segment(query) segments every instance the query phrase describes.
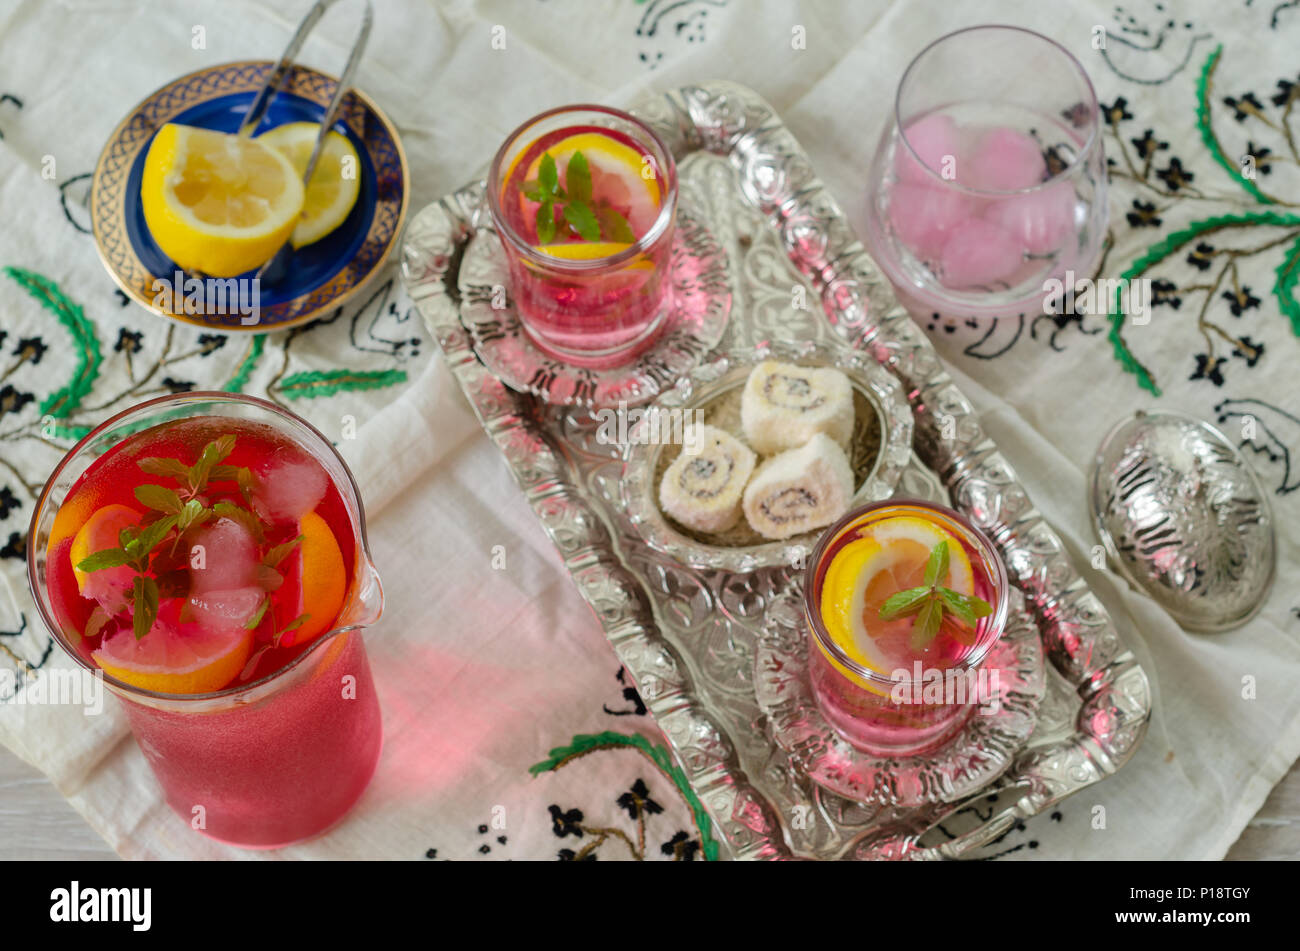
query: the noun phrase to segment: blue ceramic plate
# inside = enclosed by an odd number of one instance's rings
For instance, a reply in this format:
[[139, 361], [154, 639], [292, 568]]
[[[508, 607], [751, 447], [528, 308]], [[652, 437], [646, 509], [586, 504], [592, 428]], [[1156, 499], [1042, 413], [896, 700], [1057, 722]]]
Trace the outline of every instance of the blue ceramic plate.
[[[394, 126], [369, 98], [353, 88], [346, 94], [334, 129], [350, 139], [360, 158], [360, 196], [342, 226], [319, 241], [294, 251], [288, 269], [277, 281], [261, 283], [255, 324], [249, 306], [212, 306], [215, 293], [189, 293], [189, 306], [176, 281], [179, 269], [154, 243], [144, 219], [139, 193], [145, 157], [156, 132], [168, 121], [233, 133], [274, 65], [270, 60], [222, 64], [184, 76], [161, 88], [135, 107], [110, 136], [95, 169], [91, 199], [94, 235], [100, 256], [112, 277], [133, 300], [166, 317], [222, 331], [269, 332], [308, 322], [349, 300], [383, 267], [401, 232], [409, 196], [408, 166]], [[254, 134], [294, 121], [320, 122], [338, 83], [333, 77], [295, 65]], [[187, 292], [196, 290], [196, 278], [187, 274]]]

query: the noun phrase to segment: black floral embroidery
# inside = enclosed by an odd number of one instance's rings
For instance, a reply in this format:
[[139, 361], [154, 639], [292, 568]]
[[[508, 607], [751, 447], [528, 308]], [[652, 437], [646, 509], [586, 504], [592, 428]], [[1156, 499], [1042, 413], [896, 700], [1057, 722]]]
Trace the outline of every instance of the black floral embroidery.
[[567, 811], [562, 811], [559, 806], [553, 804], [548, 807], [552, 820], [554, 834], [558, 837], [563, 838], [569, 835], [573, 835], [578, 838], [583, 837], [584, 832], [581, 824], [584, 818], [582, 811], [575, 808]]
[[1127, 111], [1127, 99], [1119, 96], [1111, 106], [1102, 106], [1102, 112], [1108, 124], [1113, 126], [1117, 126], [1123, 121], [1132, 119], [1133, 115]]
[[35, 399], [33, 394], [19, 390], [10, 384], [5, 384], [0, 390], [0, 417], [10, 413], [17, 413], [26, 405]]
[[114, 346], [114, 352], [131, 354], [139, 352], [142, 347], [142, 333], [135, 331], [131, 331], [124, 328], [119, 330], [118, 338]]
[[1195, 178], [1194, 174], [1184, 169], [1180, 159], [1176, 157], [1172, 157], [1167, 167], [1156, 171], [1156, 176], [1163, 182], [1170, 191], [1176, 192], [1181, 190]]
[[673, 856], [676, 861], [693, 861], [698, 853], [699, 849], [699, 843], [684, 831], [679, 831], [669, 840], [661, 845], [661, 853]]
[[192, 381], [177, 380], [171, 377], [166, 377], [161, 380], [161, 385], [168, 389], [173, 394], [193, 391], [196, 387], [196, 383]]
[[1193, 251], [1187, 255], [1186, 261], [1200, 271], [1208, 271], [1212, 265], [1215, 248], [1207, 242], [1202, 241], [1197, 243]]
[[1285, 79], [1278, 79], [1277, 84], [1278, 92], [1271, 97], [1272, 103], [1279, 108], [1283, 108], [1289, 104], [1293, 98], [1300, 96], [1300, 83]]
[[0, 548], [0, 558], [7, 559], [24, 560], [25, 556], [26, 538], [25, 534], [21, 535], [17, 532], [11, 532], [5, 545]]
[[228, 340], [227, 335], [221, 334], [201, 334], [198, 338], [199, 354], [206, 357], [225, 346]]
[[1206, 354], [1195, 354], [1196, 367], [1188, 379], [1192, 380], [1207, 379], [1216, 386], [1222, 386], [1225, 382], [1222, 372], [1223, 360]]
[[15, 495], [9, 486], [0, 486], [0, 521], [9, 517], [10, 513], [21, 506], [21, 502]]
[[1223, 103], [1233, 110], [1233, 118], [1238, 122], [1242, 122], [1249, 116], [1262, 117], [1263, 104], [1256, 98], [1253, 92], [1248, 92], [1239, 97], [1223, 97]]
[[624, 685], [622, 689], [622, 698], [633, 706], [629, 709], [615, 710], [606, 705], [602, 705], [603, 712], [612, 716], [627, 716], [631, 715], [644, 716], [648, 711], [636, 688], [627, 682], [626, 669], [621, 667], [615, 676], [618, 682]]
[[1168, 142], [1158, 140], [1155, 136], [1153, 130], [1148, 127], [1140, 138], [1134, 138], [1130, 140], [1135, 147], [1138, 157], [1144, 160], [1150, 159], [1159, 151], [1168, 149]]
[[1234, 317], [1241, 317], [1244, 311], [1258, 308], [1261, 300], [1250, 293], [1250, 287], [1245, 284], [1239, 287], [1222, 293], [1221, 297], [1229, 302], [1229, 308]]
[[1127, 220], [1131, 227], [1135, 228], [1148, 227], [1159, 227], [1163, 220], [1159, 217], [1157, 208], [1153, 202], [1145, 202], [1135, 198], [1132, 202], [1131, 209], [1126, 215]]
[[1248, 367], [1254, 367], [1265, 352], [1266, 348], [1262, 342], [1257, 342], [1248, 336], [1242, 335], [1238, 340], [1232, 351], [1233, 355], [1241, 357], [1245, 360]]
[[1176, 310], [1181, 307], [1182, 299], [1177, 293], [1177, 286], [1171, 281], [1167, 279], [1154, 279], [1151, 286], [1152, 292], [1152, 306], [1167, 304]]
[[636, 820], [649, 815], [659, 814], [664, 811], [662, 806], [650, 797], [649, 790], [644, 781], [638, 778], [629, 791], [619, 796], [617, 804], [628, 813], [631, 819]]
[[560, 861], [591, 861], [593, 862], [598, 860], [597, 854], [594, 851], [584, 850], [580, 856], [572, 850], [567, 848], [559, 850], [557, 854]]
[[28, 337], [19, 339], [12, 353], [19, 358], [19, 363], [28, 362], [34, 365], [40, 363], [48, 348], [40, 337]]
[[1258, 146], [1252, 141], [1248, 141], [1246, 152], [1254, 161], [1256, 171], [1262, 175], [1270, 175], [1273, 169], [1274, 153], [1270, 148], [1263, 146]]

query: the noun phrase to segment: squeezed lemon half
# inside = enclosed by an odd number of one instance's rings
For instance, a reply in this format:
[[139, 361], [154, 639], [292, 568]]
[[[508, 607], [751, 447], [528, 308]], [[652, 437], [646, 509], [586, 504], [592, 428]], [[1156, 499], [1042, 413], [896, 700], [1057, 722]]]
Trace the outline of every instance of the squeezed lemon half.
[[216, 277], [233, 277], [264, 264], [291, 237], [304, 205], [304, 191], [299, 175], [286, 157], [265, 142], [225, 133], [170, 123], [160, 128], [145, 158], [140, 194], [146, 223], [159, 248], [181, 268]]

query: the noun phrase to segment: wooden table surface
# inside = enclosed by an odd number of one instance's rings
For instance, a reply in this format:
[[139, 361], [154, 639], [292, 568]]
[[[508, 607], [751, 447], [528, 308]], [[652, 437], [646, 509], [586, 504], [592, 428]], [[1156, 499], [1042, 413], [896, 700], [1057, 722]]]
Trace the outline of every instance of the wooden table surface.
[[[115, 859], [116, 855], [72, 808], [40, 773], [6, 750], [0, 749], [0, 860], [19, 859], [56, 859], [89, 860]], [[1300, 859], [1300, 765], [1299, 761], [1272, 792], [1265, 804], [1227, 855], [1227, 860]]]

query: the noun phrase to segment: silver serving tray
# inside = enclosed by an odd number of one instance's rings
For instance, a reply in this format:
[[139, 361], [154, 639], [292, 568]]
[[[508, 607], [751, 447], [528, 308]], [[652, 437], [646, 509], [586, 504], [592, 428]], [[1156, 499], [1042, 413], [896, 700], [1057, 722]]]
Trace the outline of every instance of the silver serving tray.
[[643, 544], [620, 505], [621, 448], [596, 439], [597, 423], [587, 410], [552, 406], [505, 388], [478, 360], [461, 317], [461, 303], [490, 293], [464, 252], [488, 220], [481, 180], [423, 209], [407, 226], [402, 267], [405, 284], [456, 377], [629, 672], [711, 819], [722, 853], [738, 859], [823, 858], [944, 858], [971, 854], [1025, 819], [1119, 770], [1140, 744], [1150, 713], [1149, 682], [1100, 603], [1075, 570], [1059, 538], [1033, 507], [1010, 464], [985, 435], [972, 405], [949, 378], [932, 347], [853, 234], [835, 201], [815, 177], [805, 152], [771, 108], [751, 90], [724, 81], [679, 88], [634, 110], [664, 136], [679, 163], [680, 204], [704, 221], [727, 252], [733, 313], [719, 351], [753, 345], [762, 339], [836, 341], [866, 350], [901, 379], [914, 407], [916, 459], [900, 480], [899, 494], [940, 500], [961, 510], [993, 538], [1038, 624], [1049, 663], [1047, 691], [1033, 736], [1003, 778], [964, 802], [919, 811], [857, 804], [819, 789], [798, 772], [769, 737], [751, 685], [754, 646], [768, 603], [790, 575], [787, 567], [740, 573], [692, 569]]

